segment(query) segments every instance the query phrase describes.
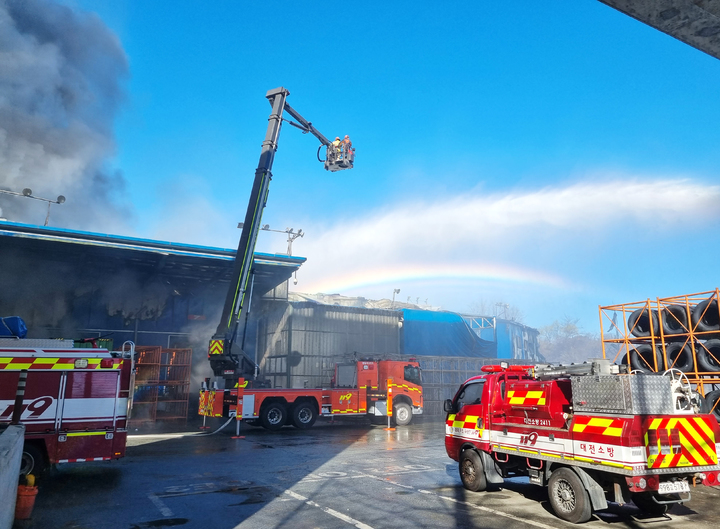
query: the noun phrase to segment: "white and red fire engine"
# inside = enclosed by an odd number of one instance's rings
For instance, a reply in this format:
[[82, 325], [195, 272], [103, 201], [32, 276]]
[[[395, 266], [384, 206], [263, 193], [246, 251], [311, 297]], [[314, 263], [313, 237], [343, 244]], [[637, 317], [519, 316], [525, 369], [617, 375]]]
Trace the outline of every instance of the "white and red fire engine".
[[447, 414], [445, 445], [448, 455], [459, 463], [460, 476], [465, 488], [474, 491], [484, 490], [488, 483], [502, 483], [505, 477], [529, 476], [530, 482], [548, 488], [550, 502], [556, 514], [567, 521], [579, 523], [589, 520], [593, 512], [608, 508], [608, 500], [622, 504], [632, 501], [641, 510], [654, 515], [664, 514], [670, 504], [690, 500], [692, 486], [718, 484], [718, 455], [720, 428], [713, 416], [700, 412], [701, 400], [678, 371], [666, 372], [666, 376], [628, 373], [627, 366], [612, 365], [606, 360], [595, 360], [589, 363], [560, 366], [484, 366], [482, 375], [474, 377], [462, 384], [454, 398], [445, 402]]
[[[11, 422], [16, 408], [16, 391], [21, 372], [27, 371], [26, 385], [19, 418], [26, 428], [21, 473], [37, 472], [49, 464], [117, 459], [125, 455], [127, 430], [126, 425], [132, 385], [134, 346], [128, 342], [123, 347], [125, 351], [115, 352], [97, 348], [70, 348], [61, 340], [1, 339], [0, 344], [0, 424]], [[7, 346], [13, 342], [18, 346]]]
[[420, 368], [417, 361], [361, 360], [353, 363], [336, 364], [333, 388], [276, 389], [249, 388], [241, 378], [237, 388], [225, 390], [201, 389], [199, 415], [215, 417], [235, 417], [252, 425], [258, 424], [270, 430], [278, 430], [288, 423], [303, 429], [313, 425], [318, 416], [369, 416], [373, 418], [386, 418], [391, 415], [396, 425], [410, 424], [413, 415], [423, 414], [423, 399]]

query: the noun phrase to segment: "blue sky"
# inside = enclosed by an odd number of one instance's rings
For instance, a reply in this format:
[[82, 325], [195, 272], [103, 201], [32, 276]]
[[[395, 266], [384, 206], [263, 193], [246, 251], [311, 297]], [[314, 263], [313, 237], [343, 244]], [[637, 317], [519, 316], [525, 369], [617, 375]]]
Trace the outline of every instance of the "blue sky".
[[[291, 91], [288, 102], [327, 136], [350, 134], [358, 154], [354, 170], [328, 174], [316, 160], [317, 141], [286, 125], [282, 130], [264, 222], [277, 229], [302, 228], [307, 236], [294, 242], [294, 253], [309, 258], [298, 275], [296, 290], [390, 298], [394, 288], [402, 288], [399, 296], [462, 312], [482, 302], [505, 301], [520, 308], [528, 325], [539, 327], [565, 317], [578, 318], [586, 331], [598, 332], [598, 306], [712, 290], [720, 285], [717, 274], [720, 183], [720, 61], [592, 0], [544, 2], [368, 2], [361, 4], [226, 2], [155, 2], [87, 0], [67, 5], [96, 13], [118, 37], [129, 63], [126, 98], [114, 122], [116, 152], [106, 163], [123, 174], [131, 213], [113, 228], [123, 234], [229, 247], [235, 247], [270, 110], [265, 91], [282, 85]], [[282, 234], [263, 233], [257, 249], [280, 253], [287, 247]]]

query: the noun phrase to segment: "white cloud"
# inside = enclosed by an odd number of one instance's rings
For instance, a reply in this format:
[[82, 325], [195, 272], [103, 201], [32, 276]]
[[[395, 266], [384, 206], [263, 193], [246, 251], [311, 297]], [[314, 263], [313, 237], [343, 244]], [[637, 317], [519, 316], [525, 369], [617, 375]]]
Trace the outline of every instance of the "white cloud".
[[309, 291], [316, 287], [341, 289], [360, 284], [363, 276], [366, 284], [383, 283], [391, 279], [397, 282], [404, 273], [410, 278], [427, 277], [494, 277], [498, 281], [545, 282], [556, 286], [564, 281], [532, 259], [541, 255], [546, 260], [549, 246], [558, 260], [595, 244], [609, 228], [618, 227], [641, 229], [662, 224], [665, 233], [675, 229], [679, 232], [690, 222], [719, 219], [720, 187], [686, 179], [645, 180], [613, 179], [598, 176], [596, 180], [535, 190], [504, 193], [466, 195], [444, 200], [402, 204], [324, 229], [308, 225], [306, 238], [297, 252], [309, 258], [302, 271], [305, 288]]

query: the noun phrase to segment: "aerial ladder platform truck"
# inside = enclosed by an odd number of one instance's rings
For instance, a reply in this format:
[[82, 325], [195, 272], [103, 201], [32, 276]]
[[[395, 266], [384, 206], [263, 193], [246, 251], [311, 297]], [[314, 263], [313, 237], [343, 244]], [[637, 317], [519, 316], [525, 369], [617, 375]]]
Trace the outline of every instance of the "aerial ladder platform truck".
[[[252, 272], [254, 251], [261, 224], [262, 213], [267, 201], [271, 173], [282, 123], [286, 122], [319, 139], [318, 160], [324, 163], [325, 169], [332, 172], [353, 168], [355, 153], [350, 143], [331, 142], [286, 102], [290, 91], [281, 87], [267, 92], [266, 96], [272, 108], [241, 234], [229, 288], [218, 327], [210, 342], [208, 356], [214, 374], [224, 386], [206, 379], [200, 393], [199, 414], [205, 417], [235, 417], [238, 427], [240, 419], [275, 431], [288, 423], [303, 429], [312, 426], [318, 416], [393, 416], [397, 424], [406, 424], [423, 410], [420, 366], [415, 360], [406, 362], [365, 358], [349, 364], [336, 364], [335, 369], [335, 388], [264, 388], [258, 377], [258, 365], [244, 350], [244, 339], [252, 291]], [[320, 151], [325, 147], [325, 159], [320, 159]], [[286, 113], [296, 121], [284, 119]]]

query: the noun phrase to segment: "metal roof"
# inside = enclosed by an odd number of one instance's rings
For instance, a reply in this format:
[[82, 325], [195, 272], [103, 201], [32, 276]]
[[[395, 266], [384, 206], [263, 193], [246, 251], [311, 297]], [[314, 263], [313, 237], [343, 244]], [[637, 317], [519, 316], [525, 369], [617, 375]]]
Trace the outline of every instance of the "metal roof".
[[[0, 257], [12, 258], [17, 252], [46, 261], [58, 261], [84, 264], [90, 266], [96, 265], [105, 271], [129, 267], [176, 278], [197, 281], [208, 281], [229, 280], [237, 250], [171, 242], [24, 224], [0, 220]], [[285, 281], [307, 260], [302, 257], [256, 252], [254, 264], [256, 287], [271, 289]]]

